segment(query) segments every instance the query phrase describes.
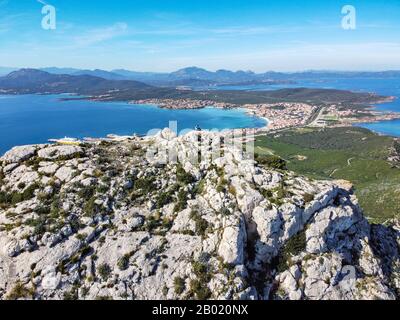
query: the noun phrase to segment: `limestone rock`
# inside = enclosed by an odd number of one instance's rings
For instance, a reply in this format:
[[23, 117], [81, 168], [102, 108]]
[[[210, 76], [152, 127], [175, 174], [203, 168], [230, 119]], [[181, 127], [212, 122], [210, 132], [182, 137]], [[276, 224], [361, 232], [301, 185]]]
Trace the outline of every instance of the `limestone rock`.
[[7, 163], [18, 163], [22, 161], [25, 161], [34, 156], [36, 152], [37, 148], [37, 146], [18, 146], [5, 153], [1, 160], [5, 161]]

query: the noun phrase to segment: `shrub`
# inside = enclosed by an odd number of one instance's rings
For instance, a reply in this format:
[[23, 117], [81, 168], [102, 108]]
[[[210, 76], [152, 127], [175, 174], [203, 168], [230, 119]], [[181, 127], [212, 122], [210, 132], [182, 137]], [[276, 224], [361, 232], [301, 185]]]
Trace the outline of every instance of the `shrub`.
[[267, 167], [280, 170], [285, 170], [287, 169], [286, 165], [286, 161], [277, 156], [273, 155], [256, 155], [256, 156], [255, 160], [261, 165], [267, 166]]
[[95, 203], [96, 199], [94, 197], [92, 198], [86, 202], [83, 208], [84, 214], [87, 216], [92, 217], [96, 215], [101, 212], [101, 207], [97, 204]]
[[148, 217], [146, 222], [143, 228], [147, 231], [151, 233], [152, 232], [156, 229], [161, 226], [162, 223], [160, 214], [158, 213], [156, 213], [156, 214], [149, 217]]
[[26, 221], [26, 225], [27, 225], [34, 228], [34, 235], [39, 235], [37, 236], [43, 235], [46, 231], [46, 219], [42, 217], [41, 217], [37, 219], [29, 219]]
[[146, 178], [140, 178], [134, 181], [134, 187], [136, 191], [141, 190], [140, 195], [145, 195], [154, 191], [154, 178], [152, 177], [148, 177]]
[[175, 277], [174, 282], [174, 290], [175, 294], [180, 295], [184, 292], [186, 287], [184, 278], [179, 277]]
[[235, 198], [237, 194], [237, 191], [235, 187], [231, 185], [230, 185], [228, 190], [230, 194], [234, 196]]
[[199, 280], [200, 280], [205, 283], [207, 283], [211, 280], [211, 276], [209, 273], [209, 268], [207, 264], [203, 262], [199, 261], [192, 261], [192, 264], [193, 272]]
[[103, 194], [109, 191], [109, 186], [106, 184], [99, 184], [96, 189], [96, 193], [97, 192], [101, 194]]
[[2, 191], [0, 191], [0, 205], [7, 205], [11, 203], [12, 194], [7, 193]]
[[99, 266], [97, 270], [101, 278], [105, 281], [107, 281], [110, 276], [112, 271], [109, 265], [105, 263]]
[[174, 212], [179, 212], [183, 210], [187, 207], [188, 192], [182, 189], [182, 190], [179, 191], [178, 196], [178, 201], [175, 206], [174, 208]]
[[5, 176], [2, 170], [0, 170], [0, 188], [4, 183]]
[[288, 240], [278, 256], [275, 260], [273, 264], [275, 264], [276, 269], [280, 272], [286, 271], [289, 267], [290, 258], [299, 254], [305, 250], [307, 245], [306, 240], [306, 236], [305, 229], [296, 235], [292, 237]]
[[394, 147], [395, 151], [399, 156], [400, 154], [400, 141], [396, 140], [394, 142]]
[[94, 195], [95, 191], [95, 188], [91, 186], [86, 186], [88, 187], [82, 186], [81, 185], [81, 189], [78, 192], [78, 196], [85, 200], [86, 201], [90, 200]]
[[224, 207], [223, 209], [222, 207], [220, 214], [224, 216], [228, 216], [232, 214], [229, 209]]
[[211, 292], [206, 283], [202, 283], [202, 282], [196, 279], [197, 280], [191, 280], [190, 285], [190, 290], [191, 294], [195, 296], [197, 300], [206, 300], [210, 298], [211, 296]]
[[193, 190], [193, 194], [202, 194], [204, 192], [206, 180], [204, 179], [203, 179], [197, 184], [196, 185]]
[[35, 293], [34, 289], [30, 289], [28, 288], [20, 282], [19, 281], [7, 296], [7, 299], [10, 300], [16, 300], [25, 298], [26, 299], [33, 299]]
[[24, 189], [26, 186], [27, 185], [23, 182], [22, 182], [18, 184], [17, 187], [19, 189]]
[[129, 266], [129, 259], [130, 259], [129, 255], [125, 255], [119, 259], [117, 263], [118, 268], [122, 271], [127, 270]]
[[22, 195], [23, 201], [29, 200], [33, 198], [35, 190], [39, 188], [39, 187], [38, 183], [34, 183], [31, 185], [26, 189], [25, 190]]
[[178, 165], [177, 168], [177, 179], [178, 183], [185, 185], [192, 183], [195, 181], [194, 177], [183, 169], [182, 165]]
[[304, 201], [306, 204], [312, 202], [314, 200], [315, 196], [313, 194], [305, 193], [303, 197]]
[[159, 209], [163, 208], [166, 205], [172, 202], [173, 199], [171, 193], [169, 192], [162, 192], [158, 197], [156, 203], [156, 208]]
[[79, 299], [78, 293], [78, 289], [75, 287], [73, 287], [69, 292], [65, 292], [63, 296], [63, 300], [68, 301], [74, 301]]
[[15, 192], [12, 194], [11, 203], [13, 205], [17, 204], [23, 201], [23, 195], [19, 193]]
[[196, 211], [192, 211], [191, 214], [191, 219], [195, 221], [195, 224], [196, 234], [201, 236], [204, 237], [205, 237], [207, 229], [208, 229], [209, 225], [207, 221], [201, 217], [201, 215]]

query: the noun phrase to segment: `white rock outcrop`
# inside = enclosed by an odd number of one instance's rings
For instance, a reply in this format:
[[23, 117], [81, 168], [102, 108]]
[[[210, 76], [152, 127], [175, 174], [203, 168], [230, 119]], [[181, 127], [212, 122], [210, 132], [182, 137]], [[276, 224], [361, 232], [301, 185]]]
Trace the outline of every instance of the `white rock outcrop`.
[[[398, 220], [386, 225], [369, 225], [350, 190], [344, 182], [317, 181], [297, 176], [290, 172], [261, 166], [241, 154], [241, 150], [226, 143], [224, 134], [206, 132], [193, 132], [178, 137], [168, 129], [154, 136], [78, 146], [55, 146], [41, 145], [14, 148], [2, 157], [0, 187], [0, 299], [206, 299], [395, 299], [399, 297], [400, 283], [400, 229]], [[223, 150], [219, 155], [212, 154], [220, 144]], [[167, 155], [180, 162], [165, 162]]]

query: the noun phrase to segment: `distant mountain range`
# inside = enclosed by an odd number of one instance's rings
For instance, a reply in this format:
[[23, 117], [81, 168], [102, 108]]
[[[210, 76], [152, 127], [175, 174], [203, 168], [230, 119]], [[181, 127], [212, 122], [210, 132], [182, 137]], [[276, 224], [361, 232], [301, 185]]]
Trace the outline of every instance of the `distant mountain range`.
[[[104, 75], [104, 71], [95, 70], [89, 75], [76, 71], [72, 74], [56, 74], [34, 69], [20, 69], [0, 78], [0, 94], [53, 94], [68, 93], [88, 96], [96, 100], [119, 101], [126, 101], [157, 98], [162, 99], [181, 99], [185, 98], [237, 104], [256, 103], [268, 103], [288, 101], [315, 103], [367, 103], [379, 101], [386, 98], [368, 93], [357, 93], [341, 90], [295, 88], [270, 91], [206, 90], [181, 90], [175, 87], [159, 87], [133, 80], [116, 80], [113, 72], [114, 80], [106, 79], [93, 74], [100, 74]], [[204, 71], [190, 69], [179, 71], [173, 83], [177, 84], [187, 81], [198, 84], [209, 81], [200, 78], [205, 76]], [[219, 79], [228, 78], [230, 73], [221, 71], [213, 74]], [[186, 79], [188, 75], [192, 75], [197, 74], [197, 79], [192, 78]], [[246, 75], [239, 72], [239, 77]]]
[[[87, 75], [102, 78], [108, 80], [130, 80], [142, 82], [151, 85], [164, 87], [181, 86], [194, 86], [203, 87], [219, 85], [246, 84], [259, 84], [257, 83], [272, 84], [295, 82], [301, 80], [312, 80], [336, 78], [396, 78], [400, 77], [400, 71], [361, 72], [329, 71], [309, 71], [293, 73], [272, 72], [260, 73], [255, 73], [251, 71], [239, 71], [219, 70], [214, 72], [196, 67], [189, 67], [170, 73], [139, 72], [122, 69], [118, 69], [109, 71], [99, 69], [91, 70], [86, 70], [71, 68], [65, 68], [49, 67], [38, 70], [57, 75]], [[4, 76], [18, 69], [0, 67], [0, 76]]]
[[22, 69], [17, 71], [14, 71], [4, 77], [0, 77], [0, 88], [2, 92], [23, 94], [34, 93], [71, 93], [93, 95], [117, 91], [138, 90], [144, 90], [152, 88], [151, 86], [137, 81], [127, 80], [109, 80], [91, 75], [80, 75], [52, 74], [44, 71], [33, 69]]

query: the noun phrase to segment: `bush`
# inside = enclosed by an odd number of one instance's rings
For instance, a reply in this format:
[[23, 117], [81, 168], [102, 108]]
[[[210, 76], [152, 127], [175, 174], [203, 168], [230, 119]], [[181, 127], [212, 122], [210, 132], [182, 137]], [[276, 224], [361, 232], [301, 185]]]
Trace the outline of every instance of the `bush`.
[[187, 206], [188, 192], [182, 189], [182, 190], [179, 191], [178, 196], [178, 201], [175, 206], [174, 208], [174, 212], [179, 212], [185, 209], [186, 209]]
[[174, 290], [175, 294], [180, 295], [184, 292], [186, 287], [184, 278], [179, 277], [175, 277], [174, 282]]
[[35, 194], [34, 195], [35, 190], [39, 188], [39, 187], [38, 183], [34, 183], [31, 185], [26, 189], [25, 190], [22, 195], [23, 201], [25, 201], [29, 200], [33, 198]]
[[19, 189], [24, 189], [26, 186], [27, 185], [23, 182], [22, 182], [18, 184], [17, 187]]
[[11, 202], [12, 196], [13, 195], [2, 191], [0, 191], [0, 205], [9, 205]]
[[140, 189], [140, 195], [145, 195], [150, 193], [154, 191], [154, 178], [152, 177], [148, 177], [146, 178], [140, 178], [134, 181], [134, 187], [136, 191], [139, 191]]
[[46, 219], [42, 217], [41, 217], [37, 219], [29, 219], [26, 221], [26, 225], [27, 225], [34, 228], [34, 235], [35, 235], [39, 236], [44, 234], [46, 231]]
[[119, 259], [117, 263], [118, 268], [122, 271], [127, 270], [129, 266], [129, 262], [130, 258], [129, 255], [125, 255]]
[[278, 256], [275, 260], [274, 263], [278, 272], [284, 272], [290, 267], [289, 263], [292, 256], [298, 255], [306, 249], [306, 234], [305, 229], [296, 235], [292, 237], [288, 240]]
[[92, 198], [86, 202], [83, 208], [84, 214], [87, 216], [92, 217], [96, 215], [101, 212], [101, 207], [97, 204], [95, 203], [96, 199], [94, 197]]
[[2, 170], [0, 170], [0, 188], [4, 183], [5, 176]]
[[177, 182], [181, 184], [186, 185], [194, 182], [195, 180], [193, 176], [185, 171], [182, 166], [183, 165], [178, 165], [177, 168]]
[[196, 211], [192, 211], [191, 214], [191, 219], [195, 221], [195, 224], [196, 234], [201, 236], [204, 237], [205, 237], [207, 229], [208, 229], [209, 225], [207, 221], [201, 217], [201, 215]]
[[11, 203], [13, 205], [15, 205], [23, 201], [23, 195], [19, 193], [15, 192], [12, 194]]
[[110, 276], [112, 271], [109, 265], [105, 263], [99, 266], [97, 270], [101, 278], [105, 281], [107, 281]]
[[228, 216], [232, 214], [230, 210], [229, 209], [224, 207], [223, 209], [222, 207], [220, 214], [224, 216]]
[[400, 154], [400, 142], [397, 140], [394, 141], [394, 147], [395, 151], [399, 156]]
[[196, 185], [193, 190], [193, 194], [202, 194], [204, 192], [206, 180], [204, 179], [203, 179], [197, 184]]
[[304, 201], [306, 204], [312, 202], [314, 200], [315, 196], [313, 194], [305, 193], [303, 197]]
[[95, 193], [95, 188], [91, 186], [86, 186], [88, 187], [83, 186], [79, 186], [82, 188], [78, 191], [78, 196], [86, 201], [90, 200], [94, 195]]
[[166, 205], [172, 202], [173, 199], [171, 193], [169, 192], [162, 192], [158, 197], [156, 203], [156, 208], [159, 209], [163, 208]]
[[27, 299], [33, 299], [35, 293], [34, 289], [29, 289], [22, 284], [23, 283], [18, 282], [8, 295], [7, 298], [9, 300]]
[[267, 166], [267, 167], [280, 170], [287, 170], [286, 161], [277, 156], [273, 155], [256, 155], [256, 159], [255, 160], [261, 165]]
[[192, 261], [192, 264], [193, 272], [199, 280], [200, 280], [205, 283], [207, 283], [211, 280], [211, 276], [209, 273], [209, 268], [207, 264], [200, 261]]
[[206, 283], [202, 283], [201, 281], [197, 280], [191, 280], [190, 285], [190, 290], [191, 294], [195, 296], [197, 300], [206, 300], [210, 298], [211, 296], [211, 292]]
[[237, 196], [237, 191], [235, 187], [231, 185], [230, 185], [228, 189], [229, 193], [235, 197]]

